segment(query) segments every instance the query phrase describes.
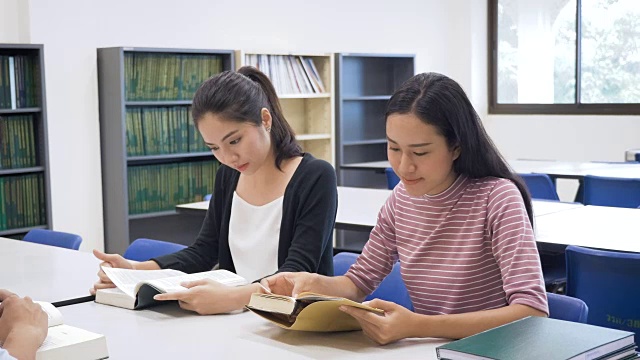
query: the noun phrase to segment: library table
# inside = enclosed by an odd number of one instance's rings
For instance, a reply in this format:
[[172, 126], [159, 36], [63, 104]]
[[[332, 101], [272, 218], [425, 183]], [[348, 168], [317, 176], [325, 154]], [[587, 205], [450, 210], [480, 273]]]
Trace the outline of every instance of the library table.
[[[382, 207], [392, 191], [385, 189], [378, 189], [347, 187], [338, 186], [338, 205], [336, 221], [336, 228], [340, 229], [363, 230], [368, 231], [375, 226], [379, 210]], [[578, 207], [584, 206], [578, 203], [568, 203], [538, 200], [532, 200], [535, 216], [541, 216]], [[203, 215], [207, 210], [209, 205], [208, 201], [199, 202], [177, 205], [176, 208], [177, 212], [187, 214], [194, 214]]]
[[278, 327], [250, 312], [207, 316], [202, 316], [181, 309], [174, 303], [137, 311], [89, 302], [60, 308], [66, 324], [106, 335], [111, 359], [248, 359], [252, 358], [269, 359], [408, 359], [437, 359], [435, 348], [449, 341], [438, 339], [407, 339], [382, 347], [370, 340], [360, 331], [336, 333], [321, 333], [289, 331]]
[[97, 280], [97, 274], [100, 261], [89, 253], [51, 246], [4, 238], [0, 238], [0, 287], [8, 289], [22, 296], [29, 296], [36, 300], [50, 302], [57, 306], [62, 306], [78, 302], [91, 301], [93, 297], [89, 295], [89, 290]]
[[[605, 176], [623, 178], [640, 178], [640, 164], [632, 163], [581, 162], [569, 161], [539, 160], [509, 160], [508, 163], [515, 172], [520, 173], [542, 173], [547, 174], [555, 178], [564, 178], [581, 180], [586, 175]], [[344, 169], [363, 170], [381, 171], [390, 166], [389, 161], [377, 161], [375, 162], [369, 162], [346, 164], [340, 167]]]
[[536, 218], [536, 241], [553, 244], [573, 245], [610, 250], [633, 252], [640, 252], [640, 233], [639, 229], [640, 219], [640, 209], [635, 209], [597, 206], [585, 206], [537, 217]]

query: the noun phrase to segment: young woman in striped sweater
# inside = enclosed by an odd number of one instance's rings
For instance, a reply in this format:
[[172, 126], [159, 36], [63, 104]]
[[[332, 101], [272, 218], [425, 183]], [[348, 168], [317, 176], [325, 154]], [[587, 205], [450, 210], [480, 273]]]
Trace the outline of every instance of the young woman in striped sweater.
[[384, 316], [349, 307], [341, 309], [358, 319], [367, 335], [382, 345], [409, 337], [462, 338], [528, 316], [546, 316], [548, 312], [546, 294], [532, 226], [533, 220], [530, 196], [520, 179], [512, 173], [485, 131], [477, 114], [462, 88], [452, 79], [436, 73], [423, 73], [410, 78], [391, 98], [386, 112], [386, 127], [389, 162], [401, 180], [379, 212], [377, 223], [357, 261], [344, 276], [330, 277], [306, 273], [281, 273], [263, 280], [263, 284], [276, 293], [294, 295], [307, 290], [361, 301], [374, 290], [390, 271], [396, 261], [400, 261], [401, 273], [415, 308], [415, 313], [393, 303], [375, 299], [369, 305], [385, 310]]

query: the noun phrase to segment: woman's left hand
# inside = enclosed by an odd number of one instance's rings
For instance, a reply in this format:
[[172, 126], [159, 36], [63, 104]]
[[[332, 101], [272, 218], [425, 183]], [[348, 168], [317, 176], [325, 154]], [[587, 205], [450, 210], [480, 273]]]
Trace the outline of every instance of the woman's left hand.
[[192, 311], [202, 315], [225, 313], [242, 308], [243, 304], [239, 304], [236, 300], [237, 298], [233, 293], [239, 289], [235, 287], [230, 287], [210, 279], [203, 279], [199, 280], [180, 284], [188, 289], [186, 290], [170, 293], [159, 294], [154, 296], [155, 300], [163, 301], [172, 300], [177, 300], [181, 308]]
[[354, 317], [360, 324], [364, 333], [370, 338], [379, 344], [384, 345], [412, 336], [410, 332], [413, 327], [411, 324], [415, 318], [416, 314], [405, 308], [395, 303], [377, 299], [375, 299], [367, 303], [369, 306], [384, 310], [384, 315], [379, 315], [366, 310], [348, 306], [341, 306], [339, 309]]

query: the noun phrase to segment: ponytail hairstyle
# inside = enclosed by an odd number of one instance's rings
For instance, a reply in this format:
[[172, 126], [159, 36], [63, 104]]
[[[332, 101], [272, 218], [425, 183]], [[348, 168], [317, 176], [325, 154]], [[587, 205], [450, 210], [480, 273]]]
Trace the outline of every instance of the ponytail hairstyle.
[[302, 155], [302, 150], [295, 138], [295, 133], [284, 117], [275, 89], [266, 75], [254, 67], [245, 66], [235, 71], [225, 71], [206, 80], [196, 91], [192, 104], [192, 114], [196, 128], [206, 113], [212, 113], [231, 121], [241, 122], [248, 122], [257, 127], [262, 126], [261, 108], [269, 109], [272, 119], [270, 135], [275, 155], [275, 165], [280, 171], [283, 160]]
[[531, 225], [533, 226], [533, 213], [530, 195], [523, 181], [518, 175], [513, 173], [486, 132], [479, 117], [465, 93], [458, 83], [442, 74], [434, 73], [423, 73], [414, 76], [405, 82], [392, 96], [387, 107], [386, 118], [393, 114], [412, 114], [418, 117], [424, 123], [435, 127], [441, 135], [445, 137], [449, 148], [460, 146], [460, 156], [453, 162], [454, 171], [458, 174], [464, 174], [472, 178], [495, 177], [509, 179], [516, 185], [522, 196]]

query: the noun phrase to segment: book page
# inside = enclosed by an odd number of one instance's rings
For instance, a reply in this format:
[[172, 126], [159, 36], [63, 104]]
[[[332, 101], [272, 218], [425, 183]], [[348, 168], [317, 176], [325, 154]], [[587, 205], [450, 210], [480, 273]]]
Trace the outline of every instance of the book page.
[[[159, 290], [167, 293], [185, 290], [186, 288], [180, 285], [182, 282], [199, 280], [204, 279], [210, 279], [228, 286], [238, 286], [245, 285], [249, 282], [242, 277], [236, 274], [226, 270], [213, 270], [211, 271], [189, 274], [167, 278], [156, 279], [148, 281], [144, 281], [144, 283], [148, 284]], [[138, 290], [141, 284], [135, 287], [135, 293]]]
[[35, 301], [33, 302], [39, 304], [48, 316], [48, 327], [56, 326], [63, 324], [63, 317], [60, 311], [51, 304], [51, 303], [39, 301]]
[[49, 330], [46, 338], [42, 345], [39, 347], [38, 352], [45, 352], [52, 349], [69, 346], [70, 345], [90, 341], [104, 336], [99, 334], [98, 334], [78, 328], [65, 325], [60, 325]]
[[136, 285], [141, 282], [147, 280], [153, 280], [163, 278], [180, 276], [186, 274], [180, 271], [171, 269], [155, 270], [138, 270], [102, 267], [102, 269], [112, 282], [121, 290], [128, 295], [134, 298], [137, 290]]

